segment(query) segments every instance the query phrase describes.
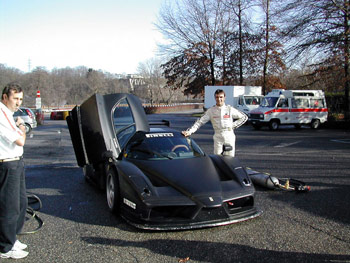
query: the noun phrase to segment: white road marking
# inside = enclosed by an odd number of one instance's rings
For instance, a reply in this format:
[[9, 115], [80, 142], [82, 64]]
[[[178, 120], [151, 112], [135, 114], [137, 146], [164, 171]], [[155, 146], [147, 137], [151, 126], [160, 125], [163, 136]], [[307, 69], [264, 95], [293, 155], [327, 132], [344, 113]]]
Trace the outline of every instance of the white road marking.
[[350, 143], [350, 139], [334, 139], [330, 141], [335, 142], [349, 144]]
[[299, 143], [301, 141], [295, 141], [297, 142], [286, 143], [282, 143], [273, 147], [277, 148], [281, 148], [286, 147]]

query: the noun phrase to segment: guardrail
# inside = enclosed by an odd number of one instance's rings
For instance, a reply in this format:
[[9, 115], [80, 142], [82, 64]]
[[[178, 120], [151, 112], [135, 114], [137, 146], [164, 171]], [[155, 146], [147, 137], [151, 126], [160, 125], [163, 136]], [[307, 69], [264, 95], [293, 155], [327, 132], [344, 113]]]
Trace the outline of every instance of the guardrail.
[[162, 105], [143, 105], [145, 110], [146, 114], [163, 113], [174, 112], [191, 110], [192, 109], [202, 109], [204, 104], [202, 103], [178, 103], [180, 104]]
[[[203, 103], [180, 103], [176, 104], [169, 104], [171, 105], [161, 104], [152, 105], [150, 104], [143, 104], [144, 109], [146, 113], [147, 114], [166, 113], [173, 112], [177, 112], [188, 111], [194, 109], [202, 109], [204, 105]], [[43, 106], [42, 111], [46, 113], [50, 113], [50, 119], [53, 120], [65, 120], [69, 113], [75, 106], [76, 105], [64, 105], [66, 106], [58, 107], [44, 107]]]

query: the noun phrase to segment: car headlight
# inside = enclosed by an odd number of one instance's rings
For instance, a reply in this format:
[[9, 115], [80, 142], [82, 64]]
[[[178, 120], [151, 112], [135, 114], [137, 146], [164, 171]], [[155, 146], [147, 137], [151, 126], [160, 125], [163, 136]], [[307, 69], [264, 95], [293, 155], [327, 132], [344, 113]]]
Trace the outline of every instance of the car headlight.
[[150, 197], [152, 194], [151, 188], [149, 187], [147, 183], [142, 177], [136, 176], [129, 176], [129, 178], [134, 185], [136, 190], [139, 194], [145, 198], [148, 197]]

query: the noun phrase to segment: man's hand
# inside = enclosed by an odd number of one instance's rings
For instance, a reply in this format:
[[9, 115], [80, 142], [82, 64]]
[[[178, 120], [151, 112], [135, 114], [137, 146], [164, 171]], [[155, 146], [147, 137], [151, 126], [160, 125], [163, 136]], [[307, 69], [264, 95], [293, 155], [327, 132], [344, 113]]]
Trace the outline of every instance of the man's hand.
[[182, 131], [182, 134], [186, 137], [190, 136], [190, 133], [187, 131]]
[[18, 127], [25, 124], [24, 123], [24, 122], [22, 118], [21, 117], [17, 117], [16, 122], [16, 126]]
[[16, 121], [16, 126], [24, 133], [26, 133], [26, 126], [24, 121], [19, 117], [18, 117]]
[[26, 138], [26, 127], [24, 122], [22, 118], [18, 117], [15, 123], [16, 123], [16, 126], [21, 130], [22, 134], [22, 136], [14, 142], [19, 146], [24, 146]]

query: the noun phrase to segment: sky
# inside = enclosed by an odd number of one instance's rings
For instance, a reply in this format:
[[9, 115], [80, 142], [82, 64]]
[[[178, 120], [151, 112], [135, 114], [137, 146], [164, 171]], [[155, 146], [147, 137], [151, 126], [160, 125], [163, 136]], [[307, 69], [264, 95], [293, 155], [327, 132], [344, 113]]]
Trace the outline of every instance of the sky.
[[154, 26], [163, 0], [0, 0], [0, 64], [18, 69], [24, 72], [28, 72], [38, 67], [44, 67], [48, 70], [60, 68], [83, 66], [115, 74], [131, 74], [136, 73], [138, 64], [156, 56], [157, 42], [163, 41], [161, 35]]

